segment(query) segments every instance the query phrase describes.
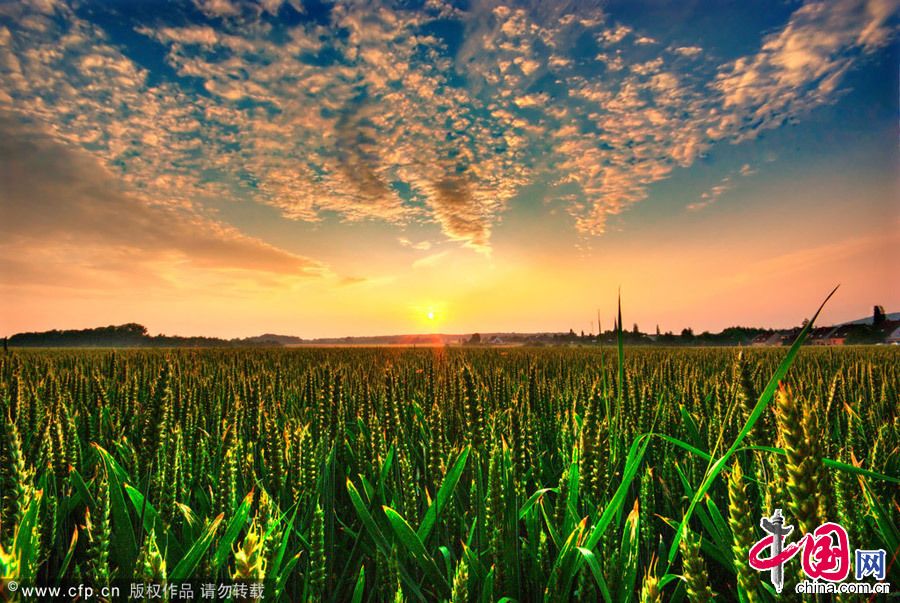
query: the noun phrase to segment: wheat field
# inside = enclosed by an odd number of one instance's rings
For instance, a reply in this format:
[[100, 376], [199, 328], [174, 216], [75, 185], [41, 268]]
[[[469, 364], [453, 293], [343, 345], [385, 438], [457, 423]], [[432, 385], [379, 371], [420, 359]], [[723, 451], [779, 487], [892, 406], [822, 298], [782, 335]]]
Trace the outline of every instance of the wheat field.
[[[704, 349], [616, 348], [163, 350], [155, 351], [16, 351], [0, 357], [0, 411], [4, 417], [0, 457], [0, 575], [21, 584], [262, 582], [266, 600], [301, 601], [735, 601], [775, 601], [768, 577], [747, 566], [747, 550], [762, 534], [758, 519], [781, 507], [803, 533], [830, 519], [847, 527], [852, 545], [897, 554], [900, 423], [898, 409], [900, 350], [880, 346], [820, 349]], [[887, 579], [900, 583], [897, 560], [892, 561]], [[788, 570], [785, 583], [798, 580], [797, 571]]]

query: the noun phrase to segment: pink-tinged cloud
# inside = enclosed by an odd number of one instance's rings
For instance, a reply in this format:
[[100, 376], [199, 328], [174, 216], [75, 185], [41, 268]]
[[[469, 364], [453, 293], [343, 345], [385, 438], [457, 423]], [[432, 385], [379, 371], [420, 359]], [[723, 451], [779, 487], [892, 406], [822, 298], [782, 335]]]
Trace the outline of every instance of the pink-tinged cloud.
[[[62, 275], [79, 269], [78, 259], [91, 254], [89, 262], [97, 274], [104, 271], [123, 273], [137, 270], [140, 264], [185, 264], [201, 270], [226, 271], [233, 270], [266, 276], [301, 278], [319, 277], [327, 274], [327, 267], [320, 262], [290, 253], [243, 234], [231, 227], [187, 209], [149, 203], [137, 194], [125, 190], [109, 171], [88, 154], [65, 146], [39, 131], [13, 123], [6, 115], [0, 118], [0, 232], [0, 251], [6, 259], [15, 258], [17, 267], [11, 282], [35, 281], [51, 283]], [[28, 259], [50, 257], [64, 265], [50, 272], [43, 262]], [[65, 267], [67, 254], [72, 263]]]

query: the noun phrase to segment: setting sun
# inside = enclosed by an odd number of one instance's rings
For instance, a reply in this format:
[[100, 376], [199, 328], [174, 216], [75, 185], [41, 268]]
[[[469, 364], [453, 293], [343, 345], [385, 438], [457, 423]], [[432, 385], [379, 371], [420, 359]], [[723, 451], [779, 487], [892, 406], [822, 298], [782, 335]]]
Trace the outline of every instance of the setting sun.
[[423, 331], [435, 332], [438, 326], [444, 327], [447, 319], [446, 307], [444, 302], [437, 302], [433, 300], [429, 300], [411, 307], [414, 319], [417, 324], [418, 330]]

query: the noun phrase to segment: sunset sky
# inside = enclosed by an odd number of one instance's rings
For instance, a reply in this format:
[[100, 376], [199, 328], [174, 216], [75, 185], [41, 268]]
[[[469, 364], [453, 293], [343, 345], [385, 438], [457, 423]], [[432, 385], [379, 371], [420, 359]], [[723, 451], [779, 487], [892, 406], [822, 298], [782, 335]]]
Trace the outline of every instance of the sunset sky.
[[842, 284], [821, 318], [823, 324], [867, 316], [875, 303], [900, 312], [900, 153], [898, 149], [898, 3], [892, 0], [800, 2], [611, 1], [514, 3], [430, 0], [392, 3], [212, 0], [169, 2], [75, 2], [35, 0], [0, 2], [0, 333], [140, 322], [153, 333], [233, 337], [272, 332], [310, 337], [431, 332], [596, 330], [597, 311], [610, 328], [620, 286], [626, 327], [717, 331], [729, 325], [788, 327], [811, 314], [834, 285]]

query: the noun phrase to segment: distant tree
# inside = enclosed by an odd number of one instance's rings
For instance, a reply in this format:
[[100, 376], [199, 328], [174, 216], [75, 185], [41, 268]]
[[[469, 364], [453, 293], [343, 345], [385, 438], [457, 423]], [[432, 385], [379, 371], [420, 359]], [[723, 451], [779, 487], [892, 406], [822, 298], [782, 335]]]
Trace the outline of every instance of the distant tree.
[[673, 344], [677, 343], [677, 338], [672, 331], [668, 331], [660, 335], [657, 340], [659, 343], [668, 344]]
[[692, 339], [694, 338], [694, 334], [692, 328], [688, 327], [685, 327], [681, 332], [681, 337], [685, 339]]
[[659, 336], [660, 336], [660, 328], [658, 324], [656, 326], [656, 335]]
[[634, 322], [632, 331], [634, 335], [638, 335], [639, 333], [639, 327], [637, 323], [635, 323]]
[[875, 305], [873, 311], [873, 325], [878, 326], [886, 321], [886, 315], [883, 307], [879, 305]]
[[468, 343], [472, 345], [476, 345], [481, 343], [481, 335], [478, 333], [474, 333], [469, 340]]

